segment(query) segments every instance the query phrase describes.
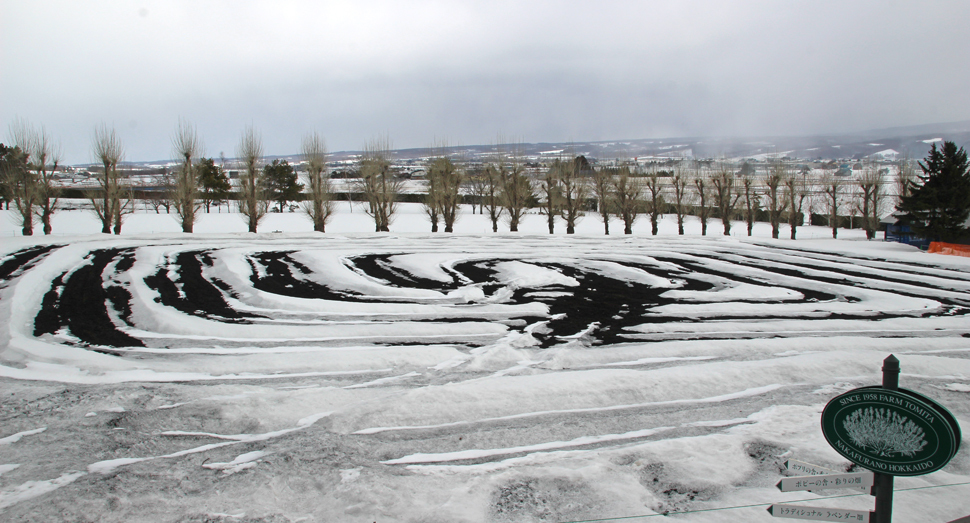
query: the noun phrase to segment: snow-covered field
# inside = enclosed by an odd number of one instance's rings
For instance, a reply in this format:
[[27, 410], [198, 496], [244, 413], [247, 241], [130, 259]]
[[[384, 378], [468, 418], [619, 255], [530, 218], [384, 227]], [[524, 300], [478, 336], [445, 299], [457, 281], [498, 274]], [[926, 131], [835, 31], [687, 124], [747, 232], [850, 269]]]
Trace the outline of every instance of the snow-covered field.
[[[684, 522], [770, 521], [767, 504], [803, 500], [808, 505], [871, 510], [873, 498], [856, 490], [780, 493], [775, 487], [787, 458], [845, 471], [849, 464], [823, 441], [818, 418], [827, 399], [854, 387], [879, 384], [881, 361], [892, 352], [902, 364], [900, 383], [948, 406], [965, 428], [970, 411], [970, 259], [922, 253], [903, 245], [863, 241], [861, 231], [844, 231], [833, 241], [827, 228], [801, 227], [798, 241], [768, 239], [767, 224], [758, 224], [752, 239], [737, 222], [734, 237], [721, 237], [719, 221], [701, 238], [696, 218], [682, 237], [669, 217], [654, 238], [645, 219], [626, 237], [617, 221], [605, 237], [597, 215], [587, 216], [574, 236], [545, 234], [545, 217], [529, 216], [519, 234], [492, 234], [487, 220], [466, 210], [453, 235], [432, 234], [419, 206], [405, 205], [390, 234], [375, 234], [365, 214], [344, 204], [325, 234], [315, 234], [300, 214], [270, 214], [258, 235], [247, 234], [238, 214], [203, 215], [194, 234], [182, 234], [172, 217], [143, 212], [130, 216], [120, 237], [97, 234], [97, 220], [81, 210], [56, 216], [53, 237], [20, 238], [8, 211], [0, 213], [0, 476], [0, 521], [239, 521], [306, 522], [654, 521], [667, 515]], [[926, 476], [896, 479], [894, 522], [945, 522], [970, 514], [970, 460], [965, 447], [944, 470]]]

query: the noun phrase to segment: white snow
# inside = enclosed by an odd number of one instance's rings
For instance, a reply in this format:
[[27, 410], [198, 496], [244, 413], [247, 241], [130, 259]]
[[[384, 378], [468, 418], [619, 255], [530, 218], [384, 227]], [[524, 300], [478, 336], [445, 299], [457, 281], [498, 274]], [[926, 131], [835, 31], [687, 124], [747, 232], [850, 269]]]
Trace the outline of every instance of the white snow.
[[264, 451], [252, 451], [238, 456], [230, 462], [222, 463], [216, 462], [203, 464], [202, 467], [207, 469], [220, 470], [225, 475], [230, 475], [256, 466], [257, 462], [262, 458], [268, 454]]
[[400, 464], [438, 463], [453, 461], [472, 460], [481, 458], [541, 451], [564, 448], [583, 446], [601, 443], [644, 438], [672, 428], [673, 427], [658, 427], [652, 429], [648, 429], [620, 434], [611, 434], [595, 436], [587, 436], [568, 441], [561, 441], [549, 442], [533, 445], [494, 449], [477, 449], [457, 452], [430, 454], [414, 454], [395, 459], [382, 462], [389, 465]]
[[[674, 514], [683, 522], [772, 521], [763, 509], [768, 503], [819, 500], [819, 494], [778, 493], [779, 464], [789, 457], [841, 472], [849, 464], [823, 440], [818, 415], [829, 398], [856, 387], [878, 384], [882, 360], [892, 352], [902, 361], [900, 385], [939, 400], [966, 426], [970, 388], [970, 260], [920, 252], [908, 246], [864, 240], [864, 232], [799, 227], [799, 240], [771, 240], [768, 224], [758, 223], [752, 239], [737, 222], [730, 237], [701, 234], [694, 217], [681, 237], [671, 216], [663, 218], [657, 238], [641, 220], [632, 235], [604, 236], [598, 214], [588, 213], [573, 236], [545, 234], [544, 216], [527, 215], [520, 233], [492, 233], [487, 219], [466, 209], [453, 234], [431, 234], [420, 206], [404, 204], [390, 234], [375, 234], [363, 213], [342, 203], [326, 234], [314, 234], [307, 219], [295, 213], [271, 214], [260, 230], [286, 232], [248, 234], [236, 213], [202, 215], [195, 234], [181, 234], [171, 216], [140, 212], [129, 217], [121, 237], [96, 234], [96, 220], [81, 211], [57, 214], [52, 237], [20, 238], [7, 210], [0, 262], [23, 249], [51, 244], [60, 246], [0, 284], [0, 381], [65, 410], [35, 409], [0, 434], [0, 518], [43, 520], [54, 507], [89, 507], [91, 519], [177, 520], [191, 513], [258, 518], [279, 513], [295, 521], [572, 521]], [[92, 251], [127, 249], [134, 265], [124, 270], [116, 257], [102, 273], [103, 282], [131, 292], [130, 315], [110, 307], [109, 323], [146, 347], [88, 346], [71, 327], [35, 336], [35, 321], [53, 281], [91, 264]], [[970, 481], [963, 451], [946, 469], [920, 478], [897, 478], [896, 514], [899, 521], [949, 521], [970, 513], [965, 487], [925, 488]], [[180, 280], [179, 256], [204, 251], [211, 262], [200, 269], [232, 311], [260, 316], [231, 321], [165, 304], [150, 278], [158, 273], [186, 295], [194, 290]], [[281, 253], [293, 285], [332, 291], [324, 297], [275, 290], [252, 283], [275, 269], [259, 261], [262, 253]], [[131, 482], [118, 513], [103, 507], [106, 481]], [[569, 300], [603, 278], [615, 283], [616, 295], [592, 292], [593, 302], [576, 303]], [[85, 390], [84, 403], [59, 405], [51, 390]], [[871, 496], [823, 501], [856, 509], [871, 508]], [[179, 498], [145, 480], [187, 485]], [[123, 413], [125, 425], [113, 426], [99, 413]], [[500, 499], [509, 512], [494, 512]]]
[[7, 445], [15, 443], [19, 441], [24, 437], [38, 434], [43, 432], [48, 428], [44, 427], [40, 428], [26, 431], [19, 432], [9, 436], [0, 439], [0, 445]]
[[873, 153], [869, 156], [881, 156], [885, 158], [889, 158], [890, 157], [894, 158], [898, 156], [899, 152], [895, 150], [890, 148]]
[[10, 490], [4, 490], [0, 491], [0, 511], [12, 505], [47, 494], [59, 488], [69, 484], [86, 474], [82, 472], [72, 472], [66, 473], [52, 480], [44, 480], [28, 481]]
[[186, 455], [199, 453], [227, 446], [244, 443], [262, 442], [304, 429], [312, 425], [318, 420], [330, 415], [330, 412], [316, 414], [300, 420], [296, 427], [258, 434], [244, 434], [226, 435], [211, 433], [176, 431], [161, 432], [161, 436], [180, 437], [196, 437], [200, 436], [223, 440], [228, 440], [221, 443], [208, 444], [183, 450], [160, 456], [153, 456], [137, 458], [121, 458], [101, 461], [90, 464], [87, 468], [88, 473], [95, 474], [110, 474], [117, 468], [137, 463], [159, 459], [165, 459], [181, 457]]
[[957, 392], [961, 392], [970, 393], [970, 384], [960, 383], [952, 383], [941, 386], [945, 390]]

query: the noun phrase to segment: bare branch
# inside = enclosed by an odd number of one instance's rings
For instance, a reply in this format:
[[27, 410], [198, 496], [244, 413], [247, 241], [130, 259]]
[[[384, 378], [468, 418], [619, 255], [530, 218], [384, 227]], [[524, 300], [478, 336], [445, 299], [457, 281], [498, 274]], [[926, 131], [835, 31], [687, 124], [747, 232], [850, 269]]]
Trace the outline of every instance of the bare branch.
[[263, 152], [261, 137], [253, 127], [249, 126], [244, 131], [237, 148], [237, 155], [243, 165], [243, 172], [240, 177], [239, 211], [247, 220], [249, 232], [256, 233], [258, 225], [268, 212], [269, 204], [264, 197], [261, 163]]
[[327, 153], [325, 142], [315, 131], [303, 136], [302, 147], [302, 159], [307, 163], [308, 175], [309, 200], [303, 203], [303, 208], [314, 224], [314, 230], [318, 232], [325, 232], [325, 227], [334, 213], [334, 205], [332, 197], [332, 190], [329, 175], [326, 171]]

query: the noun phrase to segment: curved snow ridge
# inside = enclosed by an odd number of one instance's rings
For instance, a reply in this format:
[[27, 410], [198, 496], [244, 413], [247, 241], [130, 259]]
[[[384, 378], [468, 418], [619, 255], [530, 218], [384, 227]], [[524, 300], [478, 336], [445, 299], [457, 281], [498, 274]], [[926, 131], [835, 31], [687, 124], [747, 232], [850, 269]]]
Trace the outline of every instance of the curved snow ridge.
[[631, 339], [648, 339], [653, 340], [695, 335], [714, 336], [732, 338], [754, 335], [785, 337], [814, 336], [842, 336], [865, 335], [882, 337], [907, 335], [934, 336], [960, 336], [970, 330], [965, 317], [902, 317], [887, 319], [814, 319], [810, 321], [803, 319], [790, 319], [738, 321], [685, 322], [646, 323], [624, 327], [624, 337]]
[[41, 428], [25, 431], [19, 432], [12, 435], [0, 439], [0, 445], [6, 445], [15, 443], [19, 441], [24, 437], [38, 434], [44, 432], [48, 427], [41, 427]]
[[[132, 368], [125, 370], [105, 371], [95, 374], [75, 366], [37, 362], [30, 362], [23, 368], [19, 368], [0, 365], [0, 377], [37, 381], [53, 381], [65, 383], [92, 384], [103, 384], [133, 382], [218, 381], [260, 380], [267, 379], [287, 379], [313, 377], [324, 377], [338, 375], [388, 372], [394, 369], [366, 369], [351, 371], [325, 371], [265, 374], [259, 373], [241, 373], [211, 374], [196, 372], [170, 372], [141, 368]], [[73, 349], [82, 352], [91, 353], [82, 349]]]
[[63, 474], [57, 478], [49, 480], [28, 481], [12, 489], [8, 490], [0, 491], [0, 513], [6, 508], [23, 501], [35, 498], [53, 491], [61, 487], [72, 483], [79, 478], [85, 476], [86, 472], [71, 472]]
[[772, 286], [764, 286], [747, 283], [734, 282], [712, 290], [706, 291], [673, 290], [665, 292], [661, 296], [665, 298], [686, 302], [700, 302], [704, 303], [719, 302], [732, 302], [738, 300], [751, 300], [761, 302], [774, 302], [795, 301], [804, 299], [804, 294], [787, 288]]
[[708, 404], [722, 402], [765, 394], [784, 387], [782, 384], [773, 384], [764, 386], [755, 387], [736, 392], [704, 398], [671, 400], [597, 407], [529, 412], [505, 416], [477, 419], [431, 425], [386, 427], [373, 427], [356, 431], [352, 434], [365, 435], [397, 431], [431, 430], [520, 419], [548, 416], [628, 410], [660, 406]]
[[345, 389], [349, 389], [364, 388], [394, 383], [406, 380], [413, 377], [421, 376], [421, 374], [417, 372], [410, 372], [402, 375], [380, 378], [372, 381], [343, 387]]
[[389, 465], [433, 463], [473, 460], [505, 455], [524, 453], [600, 444], [618, 441], [633, 440], [651, 436], [677, 427], [656, 427], [658, 428], [647, 429], [619, 434], [614, 434], [595, 436], [586, 436], [567, 441], [558, 441], [522, 446], [494, 449], [475, 449], [443, 453], [420, 453], [380, 462]]
[[253, 451], [236, 456], [231, 462], [219, 463], [221, 462], [206, 463], [202, 465], [203, 468], [215, 470], [221, 470], [224, 475], [230, 475], [256, 466], [257, 462], [270, 453], [263, 451]]
[[649, 357], [636, 360], [605, 363], [598, 365], [593, 365], [587, 366], [591, 368], [621, 366], [637, 366], [649, 364], [653, 364], [690, 361], [703, 361], [717, 359], [717, 356], [685, 356], [681, 357]]
[[495, 264], [493, 268], [496, 272], [496, 278], [497, 282], [505, 284], [515, 289], [522, 288], [540, 288], [550, 286], [579, 287], [580, 283], [574, 278], [567, 276], [556, 270], [539, 266], [529, 262], [530, 261], [505, 261]]
[[[600, 441], [588, 445], [598, 445], [594, 448], [579, 450], [559, 450], [566, 448], [573, 448], [577, 445], [562, 446], [557, 442], [545, 443], [528, 446], [496, 449], [458, 451], [450, 453], [420, 453], [398, 458], [402, 463], [381, 462], [387, 464], [406, 464], [408, 470], [425, 474], [448, 473], [490, 473], [513, 467], [538, 465], [550, 462], [558, 462], [580, 458], [588, 459], [598, 453], [615, 451], [628, 445], [640, 445], [636, 442], [626, 443], [625, 442], [641, 438], [636, 437], [638, 431], [628, 433], [612, 435], [593, 436]], [[679, 427], [660, 427], [646, 431], [655, 430], [659, 433], [679, 428], [732, 428], [744, 425], [753, 425], [762, 421], [754, 415], [748, 417], [720, 420], [708, 420], [681, 424]], [[512, 454], [523, 454], [527, 454], [494, 461], [477, 462], [472, 464], [448, 464], [457, 461], [473, 460], [478, 461], [491, 457], [499, 457]], [[600, 443], [623, 442], [622, 446], [610, 445], [603, 447]], [[535, 448], [536, 450], [518, 451], [524, 448]], [[413, 460], [418, 462], [410, 463], [403, 462]], [[577, 442], [580, 438], [566, 443]], [[642, 437], [650, 437], [652, 433]], [[687, 436], [693, 438], [697, 436]]]
[[296, 427], [259, 434], [222, 435], [213, 433], [174, 431], [163, 432], [159, 435], [179, 437], [184, 436], [194, 437], [203, 436], [217, 439], [228, 440], [220, 443], [208, 444], [160, 456], [153, 456], [137, 458], [121, 458], [101, 461], [91, 464], [87, 467], [88, 473], [109, 474], [119, 467], [141, 462], [159, 459], [175, 458], [237, 444], [265, 441], [308, 428], [317, 421], [332, 414], [332, 410], [310, 416], [299, 420]]

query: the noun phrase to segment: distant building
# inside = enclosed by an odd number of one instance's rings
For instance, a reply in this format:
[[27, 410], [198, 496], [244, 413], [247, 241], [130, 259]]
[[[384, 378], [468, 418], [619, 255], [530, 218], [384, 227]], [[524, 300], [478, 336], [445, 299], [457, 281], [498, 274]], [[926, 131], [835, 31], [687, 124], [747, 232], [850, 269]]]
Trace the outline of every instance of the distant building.
[[884, 240], [897, 242], [915, 246], [922, 250], [926, 250], [929, 246], [930, 240], [914, 235], [909, 225], [903, 225], [894, 213], [881, 220], [880, 224], [884, 229]]

